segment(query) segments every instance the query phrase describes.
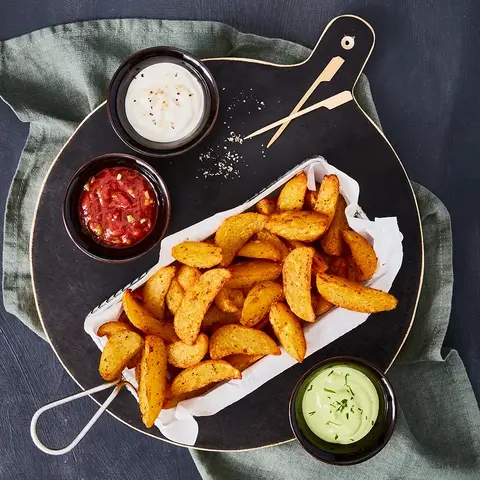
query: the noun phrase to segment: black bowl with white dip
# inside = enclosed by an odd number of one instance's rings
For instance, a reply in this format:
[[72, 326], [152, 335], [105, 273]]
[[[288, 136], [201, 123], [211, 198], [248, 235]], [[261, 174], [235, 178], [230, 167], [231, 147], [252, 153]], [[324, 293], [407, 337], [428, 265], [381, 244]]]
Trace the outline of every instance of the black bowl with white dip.
[[154, 157], [166, 157], [181, 154], [198, 144], [212, 129], [218, 115], [219, 107], [219, 95], [217, 86], [211, 73], [201, 61], [189, 53], [176, 48], [160, 46], [141, 50], [125, 60], [116, 71], [109, 85], [107, 96], [108, 113], [110, 122], [117, 135], [131, 148], [137, 152]]

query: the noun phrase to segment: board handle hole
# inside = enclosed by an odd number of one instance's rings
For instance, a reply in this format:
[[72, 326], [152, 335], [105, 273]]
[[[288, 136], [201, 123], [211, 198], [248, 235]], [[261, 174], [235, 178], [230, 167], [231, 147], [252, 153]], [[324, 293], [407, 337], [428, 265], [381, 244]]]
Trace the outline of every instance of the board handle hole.
[[344, 36], [342, 40], [341, 41], [341, 45], [343, 49], [347, 50], [351, 50], [354, 46], [355, 45], [355, 41], [354, 37], [348, 36]]

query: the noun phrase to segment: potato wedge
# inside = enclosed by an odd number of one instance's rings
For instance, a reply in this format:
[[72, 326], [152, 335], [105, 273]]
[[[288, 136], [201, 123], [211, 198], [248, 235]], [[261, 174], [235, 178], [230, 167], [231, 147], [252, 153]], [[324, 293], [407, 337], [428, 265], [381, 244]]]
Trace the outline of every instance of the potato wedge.
[[215, 386], [211, 384], [204, 387], [181, 395], [175, 396], [170, 396], [165, 399], [163, 407], [165, 410], [176, 407], [180, 402], [186, 400], [197, 397], [202, 395]]
[[186, 368], [200, 363], [207, 353], [209, 341], [208, 336], [201, 332], [193, 345], [187, 345], [181, 341], [172, 343], [167, 346], [168, 363], [179, 368]]
[[281, 191], [277, 201], [277, 210], [282, 211], [302, 210], [304, 202], [306, 190], [307, 190], [307, 177], [304, 171], [299, 173], [285, 184]]
[[342, 257], [335, 257], [331, 259], [329, 267], [328, 273], [344, 278], [348, 278], [348, 265], [346, 260]]
[[215, 238], [215, 242], [222, 250], [223, 259], [220, 263], [221, 267], [226, 267], [230, 265], [239, 249], [255, 234], [259, 232], [263, 227], [265, 222], [265, 216], [252, 212], [248, 212], [232, 216], [225, 220], [216, 232]]
[[[328, 270], [329, 266], [323, 254], [319, 252], [319, 251], [315, 249], [312, 264], [312, 274], [317, 274], [326, 272]], [[290, 251], [296, 248], [303, 247], [310, 246], [297, 240], [289, 240], [288, 243], [290, 247]]]
[[288, 255], [289, 251], [288, 247], [286, 246], [280, 238], [266, 230], [261, 230], [256, 236], [259, 241], [270, 243], [279, 251], [281, 256], [281, 261]]
[[340, 187], [338, 177], [332, 174], [333, 175], [326, 175], [323, 179], [321, 183], [317, 198], [317, 201], [314, 207], [314, 210], [327, 216], [328, 219], [327, 228], [331, 223], [335, 214], [337, 202], [340, 195], [339, 191]]
[[168, 310], [174, 315], [177, 311], [183, 299], [184, 294], [184, 290], [176, 277], [172, 279], [168, 292], [166, 296], [166, 302]]
[[339, 195], [334, 216], [332, 221], [325, 235], [320, 239], [320, 243], [325, 253], [335, 256], [342, 256], [344, 249], [344, 244], [341, 231], [349, 228], [345, 214], [345, 210], [347, 206], [346, 202], [342, 195]]
[[280, 275], [282, 271], [282, 265], [273, 261], [263, 260], [251, 260], [249, 261], [241, 262], [234, 265], [229, 268], [231, 274], [231, 278], [227, 282], [225, 286], [229, 288], [252, 288], [256, 283], [267, 280], [276, 280]]
[[257, 212], [264, 215], [268, 215], [272, 213], [276, 210], [276, 199], [272, 198], [265, 198], [256, 203], [256, 208]]
[[315, 321], [315, 314], [312, 307], [311, 298], [311, 281], [312, 263], [314, 255], [314, 249], [310, 247], [300, 247], [291, 251], [285, 260], [283, 267], [283, 286], [286, 300], [292, 312], [302, 319], [309, 322]]
[[157, 335], [159, 336], [168, 343], [179, 340], [178, 339], [172, 323], [168, 321], [164, 320], [161, 321], [152, 316], [148, 310], [139, 301], [135, 299], [131, 290], [127, 290], [123, 295], [122, 302], [124, 310], [128, 318], [133, 325], [147, 335]]
[[306, 351], [306, 342], [302, 326], [297, 316], [293, 314], [286, 304], [282, 302], [277, 302], [272, 305], [269, 316], [270, 321], [276, 336], [286, 352], [298, 362], [302, 362], [305, 357]]
[[132, 358], [126, 365], [127, 370], [128, 369], [132, 369], [137, 367], [136, 366], [140, 364], [142, 356], [142, 352], [141, 350], [138, 354], [133, 357]]
[[241, 372], [223, 360], [207, 360], [188, 368], [179, 373], [172, 382], [171, 387], [171, 394], [174, 396], [183, 395], [202, 388], [213, 383], [231, 379], [241, 379]]
[[357, 267], [356, 280], [359, 281], [365, 281], [371, 278], [377, 269], [377, 258], [373, 248], [363, 236], [351, 230], [345, 230], [341, 231], [344, 242], [350, 247], [352, 257]]
[[220, 291], [215, 298], [215, 305], [223, 311], [232, 313], [237, 312], [242, 309], [245, 299], [242, 289], [233, 289], [225, 287], [220, 290]]
[[277, 283], [270, 281], [265, 281], [257, 284], [250, 290], [245, 300], [242, 311], [241, 323], [245, 326], [252, 327], [262, 320], [263, 317], [267, 315], [270, 310], [271, 305], [275, 302], [283, 299], [284, 295], [282, 286]]
[[165, 307], [165, 298], [176, 270], [175, 266], [169, 266], [160, 269], [146, 282], [143, 288], [143, 298], [145, 307], [150, 311], [153, 316], [159, 320], [163, 320]]
[[357, 279], [356, 280], [357, 274], [357, 267], [355, 263], [350, 253], [346, 258], [347, 262], [347, 279], [355, 282]]
[[282, 258], [281, 252], [270, 242], [264, 242], [260, 240], [251, 240], [245, 244], [237, 253], [238, 256], [261, 259], [265, 259], [269, 260], [280, 261]]
[[116, 333], [124, 331], [135, 331], [129, 325], [123, 322], [117, 321], [110, 321], [112, 322], [107, 322], [103, 324], [98, 328], [97, 333], [98, 336], [106, 336], [109, 338]]
[[325, 274], [317, 275], [316, 282], [318, 291], [326, 300], [337, 306], [353, 311], [365, 313], [373, 313], [392, 310], [396, 308], [398, 301], [394, 296], [388, 293], [365, 286], [336, 276]]
[[333, 304], [329, 302], [316, 292], [312, 292], [312, 307], [316, 316], [318, 317], [318, 316], [322, 315], [332, 309], [334, 306]]
[[275, 213], [269, 216], [265, 224], [265, 228], [272, 233], [289, 240], [295, 240], [311, 242], [315, 241], [323, 235], [327, 229], [328, 225], [328, 218], [321, 213], [310, 211], [287, 211], [285, 212]]
[[175, 315], [174, 320], [174, 324], [175, 332], [182, 341], [188, 345], [193, 345], [199, 333], [205, 315], [216, 296], [231, 276], [230, 272], [226, 269], [216, 268], [202, 274], [197, 283], [185, 292], [182, 302]]
[[147, 335], [139, 369], [139, 378], [138, 399], [143, 422], [147, 428], [152, 427], [162, 408], [166, 394], [167, 388], [167, 351], [164, 341], [159, 337], [152, 335]]
[[172, 248], [172, 256], [181, 263], [192, 267], [201, 268], [210, 268], [219, 264], [222, 259], [222, 249], [216, 245], [202, 242], [187, 241], [189, 242], [184, 242], [177, 245]]
[[317, 201], [318, 192], [317, 191], [307, 190], [306, 194], [305, 195], [304, 205], [304, 209], [309, 210], [313, 210]]
[[225, 362], [226, 361], [241, 372], [245, 370], [264, 356], [265, 355], [255, 355], [237, 354], [233, 354], [224, 358]]
[[263, 331], [239, 325], [232, 324], [223, 326], [214, 332], [210, 338], [209, 352], [212, 359], [219, 359], [234, 354], [241, 353], [251, 355], [278, 355], [281, 353], [274, 340], [265, 333]]
[[185, 292], [187, 290], [197, 283], [201, 275], [201, 271], [197, 268], [186, 265], [182, 265], [179, 269], [177, 277], [179, 283]]
[[258, 323], [257, 322], [253, 328], [259, 329], [260, 330], [264, 330], [267, 325], [268, 327], [269, 323], [269, 318], [267, 313]]
[[129, 331], [119, 331], [109, 337], [101, 355], [99, 366], [99, 373], [105, 380], [110, 381], [114, 380], [120, 377], [123, 370], [131, 359], [135, 357], [142, 350], [144, 343], [143, 338], [137, 333]]
[[209, 331], [214, 326], [219, 325], [223, 325], [235, 323], [239, 323], [241, 316], [241, 311], [233, 312], [225, 312], [220, 309], [215, 305], [212, 305], [208, 310], [202, 322], [201, 331]]

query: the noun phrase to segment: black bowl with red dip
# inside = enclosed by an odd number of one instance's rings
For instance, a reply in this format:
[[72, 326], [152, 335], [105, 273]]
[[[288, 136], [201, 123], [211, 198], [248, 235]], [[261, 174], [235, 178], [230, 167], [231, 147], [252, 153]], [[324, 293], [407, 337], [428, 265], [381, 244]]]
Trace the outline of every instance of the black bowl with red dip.
[[87, 163], [75, 174], [67, 188], [63, 208], [63, 218], [67, 231], [77, 247], [93, 258], [110, 263], [124, 263], [135, 259], [145, 254], [158, 244], [165, 234], [170, 218], [170, 200], [167, 188], [162, 178], [149, 164], [135, 157], [124, 154], [108, 154], [94, 159]]

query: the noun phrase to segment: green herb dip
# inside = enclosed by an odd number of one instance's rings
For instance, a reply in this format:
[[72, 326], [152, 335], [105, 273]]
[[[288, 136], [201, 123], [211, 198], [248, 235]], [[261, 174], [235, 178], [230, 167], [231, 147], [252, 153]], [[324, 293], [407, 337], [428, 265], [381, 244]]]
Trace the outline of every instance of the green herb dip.
[[346, 365], [337, 365], [321, 370], [307, 386], [302, 403], [303, 415], [308, 426], [315, 435], [328, 442], [342, 444], [351, 444], [363, 438], [369, 433], [378, 417], [379, 405], [379, 398], [375, 387], [370, 379], [360, 371]]

